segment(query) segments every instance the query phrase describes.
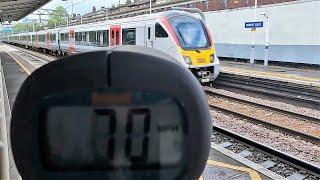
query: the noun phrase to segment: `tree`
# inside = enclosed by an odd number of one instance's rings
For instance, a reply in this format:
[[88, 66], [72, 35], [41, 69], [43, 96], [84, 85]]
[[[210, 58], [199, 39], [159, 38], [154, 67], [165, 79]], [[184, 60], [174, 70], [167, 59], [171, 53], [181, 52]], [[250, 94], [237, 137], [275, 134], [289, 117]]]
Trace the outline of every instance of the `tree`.
[[67, 10], [62, 6], [57, 6], [53, 12], [49, 17], [48, 24], [49, 27], [55, 27], [55, 25], [60, 26], [58, 25], [66, 24], [66, 20], [69, 16]]
[[14, 25], [12, 29], [14, 33], [19, 33], [24, 32], [28, 31], [26, 30], [29, 29], [27, 25], [24, 23], [18, 23], [14, 24]]
[[[13, 25], [12, 29], [14, 33], [19, 33], [32, 32], [33, 30], [33, 23], [29, 21], [30, 22], [25, 21], [25, 23], [18, 22], [18, 23], [13, 24]], [[35, 21], [34, 25], [35, 31], [40, 31], [38, 30], [44, 29], [42, 28], [46, 25], [44, 24], [36, 23]]]
[[127, 0], [126, 3], [126, 5], [129, 5], [133, 2], [131, 0]]

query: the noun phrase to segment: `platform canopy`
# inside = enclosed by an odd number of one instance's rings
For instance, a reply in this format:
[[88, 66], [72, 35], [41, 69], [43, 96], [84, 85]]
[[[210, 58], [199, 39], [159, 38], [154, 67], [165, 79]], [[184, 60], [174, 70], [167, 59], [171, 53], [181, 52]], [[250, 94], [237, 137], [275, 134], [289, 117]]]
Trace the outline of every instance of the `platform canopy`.
[[1, 22], [10, 21], [17, 21], [23, 18], [34, 11], [50, 1], [51, 0], [0, 0], [0, 20]]

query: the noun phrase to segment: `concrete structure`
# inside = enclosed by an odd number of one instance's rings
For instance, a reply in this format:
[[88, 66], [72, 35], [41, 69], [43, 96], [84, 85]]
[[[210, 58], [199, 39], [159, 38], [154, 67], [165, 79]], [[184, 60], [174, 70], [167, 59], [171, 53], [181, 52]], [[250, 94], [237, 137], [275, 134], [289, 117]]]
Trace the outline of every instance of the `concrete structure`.
[[[270, 15], [270, 32], [269, 59], [275, 61], [299, 63], [314, 64], [320, 65], [320, 1], [316, 0], [303, 0], [299, 1], [260, 6], [257, 8], [258, 20], [266, 23], [266, 19], [259, 13], [266, 12]], [[256, 44], [255, 55], [255, 59], [263, 60], [265, 51], [264, 48], [265, 44], [266, 28], [257, 28], [256, 32], [251, 32], [250, 29], [244, 29], [244, 23], [248, 21], [253, 21], [254, 11], [252, 7], [248, 8], [243, 8], [210, 12], [206, 12], [207, 24], [213, 36], [217, 51], [219, 57], [225, 57], [250, 59], [251, 37], [253, 33], [255, 33]]]

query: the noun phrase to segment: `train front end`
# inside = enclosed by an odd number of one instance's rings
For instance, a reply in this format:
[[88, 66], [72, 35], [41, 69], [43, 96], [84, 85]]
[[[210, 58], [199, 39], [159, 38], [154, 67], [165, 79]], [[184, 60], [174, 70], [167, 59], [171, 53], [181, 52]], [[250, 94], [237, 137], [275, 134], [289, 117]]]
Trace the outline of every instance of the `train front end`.
[[174, 39], [177, 45], [177, 51], [180, 53], [176, 53], [176, 58], [180, 60], [186, 67], [190, 69], [192, 73], [196, 76], [201, 83], [211, 82], [215, 80], [219, 74], [220, 70], [219, 64], [219, 60], [217, 56], [211, 36], [204, 23], [199, 19], [188, 13], [178, 12], [180, 13], [172, 13], [166, 17], [168, 23], [170, 27], [170, 34], [172, 34]]

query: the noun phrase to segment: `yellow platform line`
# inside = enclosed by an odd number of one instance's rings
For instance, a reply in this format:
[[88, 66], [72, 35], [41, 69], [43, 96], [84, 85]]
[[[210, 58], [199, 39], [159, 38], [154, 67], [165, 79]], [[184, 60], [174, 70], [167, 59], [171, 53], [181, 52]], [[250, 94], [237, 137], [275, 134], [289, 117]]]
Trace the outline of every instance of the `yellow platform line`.
[[243, 73], [247, 73], [253, 75], [258, 75], [270, 77], [290, 79], [295, 80], [306, 81], [314, 83], [320, 83], [317, 81], [320, 81], [320, 78], [306, 77], [295, 76], [293, 75], [284, 74], [269, 72], [264, 72], [253, 70], [247, 70], [234, 68], [228, 67], [221, 67], [221, 70], [224, 71], [231, 72], [236, 74], [237, 71]]
[[209, 165], [222, 167], [236, 170], [244, 172], [247, 172], [252, 180], [261, 180], [260, 174], [256, 172], [256, 171], [249, 168], [237, 166], [221, 162], [212, 160], [208, 160], [207, 163]]
[[20, 61], [16, 59], [12, 54], [7, 51], [8, 50], [3, 49], [9, 56], [15, 60], [18, 65], [19, 63], [19, 65], [29, 76], [31, 73], [23, 64], [19, 62]]

